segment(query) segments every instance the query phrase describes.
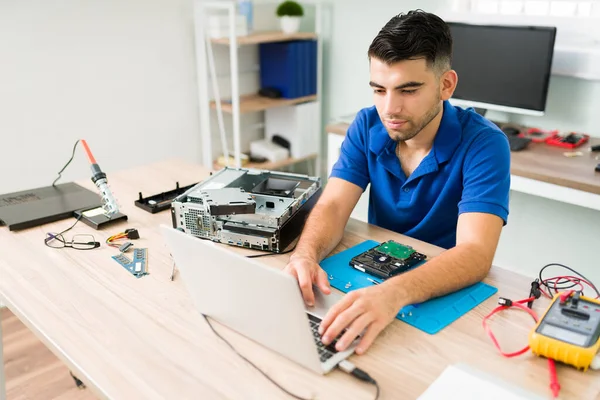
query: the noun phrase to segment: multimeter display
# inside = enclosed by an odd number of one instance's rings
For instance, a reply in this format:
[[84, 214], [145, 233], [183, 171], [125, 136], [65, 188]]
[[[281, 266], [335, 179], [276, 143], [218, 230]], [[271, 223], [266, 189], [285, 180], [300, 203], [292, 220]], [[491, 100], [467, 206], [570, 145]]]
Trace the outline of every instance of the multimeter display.
[[582, 300], [574, 301], [571, 299], [563, 305], [559, 301], [555, 301], [539, 325], [537, 332], [564, 342], [573, 344], [582, 347], [588, 347], [596, 343], [600, 334], [600, 305]]
[[570, 330], [553, 325], [547, 324], [543, 324], [538, 332], [544, 335], [549, 337], [553, 337], [564, 342], [571, 343], [578, 346], [587, 347], [590, 337], [580, 333]]

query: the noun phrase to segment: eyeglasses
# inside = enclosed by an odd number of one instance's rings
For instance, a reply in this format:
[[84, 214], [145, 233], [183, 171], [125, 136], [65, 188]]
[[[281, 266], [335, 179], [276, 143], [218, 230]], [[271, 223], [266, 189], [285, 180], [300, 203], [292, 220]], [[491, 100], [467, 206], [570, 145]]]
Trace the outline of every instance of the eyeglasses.
[[78, 234], [73, 236], [71, 240], [65, 240], [65, 239], [62, 233], [53, 233], [51, 232], [46, 234], [46, 237], [44, 241], [45, 245], [52, 248], [61, 248], [70, 247], [77, 250], [89, 250], [94, 249], [100, 246], [100, 242], [95, 241], [94, 236], [89, 234]]

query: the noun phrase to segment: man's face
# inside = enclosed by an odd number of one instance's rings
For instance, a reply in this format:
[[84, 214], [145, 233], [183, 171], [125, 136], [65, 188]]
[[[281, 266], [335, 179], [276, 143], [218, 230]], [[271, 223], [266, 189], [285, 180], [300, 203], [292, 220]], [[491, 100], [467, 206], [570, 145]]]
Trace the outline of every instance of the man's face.
[[442, 95], [440, 88], [440, 78], [433, 69], [428, 67], [425, 59], [405, 60], [389, 65], [376, 58], [370, 58], [370, 85], [374, 91], [374, 102], [381, 120], [391, 138], [396, 141], [407, 141], [414, 137], [437, 116], [441, 109], [442, 105], [441, 101]]

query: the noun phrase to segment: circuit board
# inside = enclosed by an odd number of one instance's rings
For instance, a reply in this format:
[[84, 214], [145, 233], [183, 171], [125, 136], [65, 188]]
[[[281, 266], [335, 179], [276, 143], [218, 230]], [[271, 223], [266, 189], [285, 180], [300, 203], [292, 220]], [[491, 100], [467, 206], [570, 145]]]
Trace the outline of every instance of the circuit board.
[[426, 259], [426, 255], [418, 252], [409, 246], [391, 240], [380, 244], [352, 258], [350, 262], [350, 266], [363, 272], [366, 272], [383, 279], [386, 279], [406, 271], [410, 269]]
[[133, 275], [138, 278], [147, 274], [148, 274], [147, 261], [147, 248], [135, 248], [133, 255], [133, 260], [130, 259], [122, 253], [118, 255], [110, 257], [112, 258]]
[[388, 255], [399, 259], [404, 260], [410, 257], [416, 251], [412, 247], [403, 245], [392, 241], [388, 241], [376, 247], [375, 250]]

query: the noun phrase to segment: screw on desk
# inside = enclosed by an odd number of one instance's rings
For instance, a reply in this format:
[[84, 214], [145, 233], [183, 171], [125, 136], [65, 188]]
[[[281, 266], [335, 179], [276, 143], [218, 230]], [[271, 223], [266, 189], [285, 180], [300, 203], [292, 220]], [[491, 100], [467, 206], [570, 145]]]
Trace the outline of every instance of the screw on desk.
[[176, 271], [176, 267], [175, 262], [173, 262], [172, 271], [170, 278], [171, 281], [173, 281], [175, 276]]

